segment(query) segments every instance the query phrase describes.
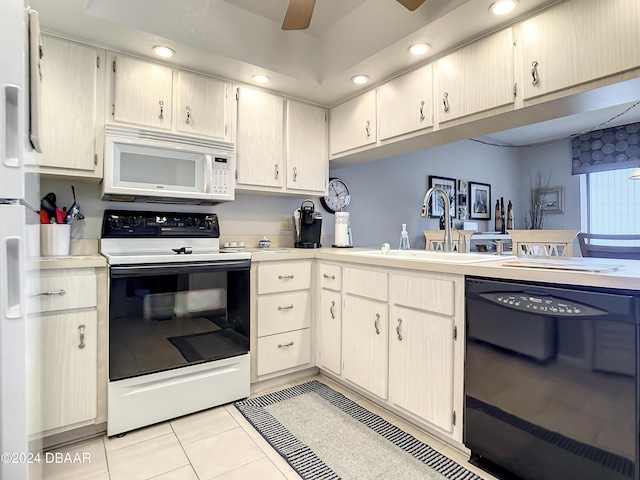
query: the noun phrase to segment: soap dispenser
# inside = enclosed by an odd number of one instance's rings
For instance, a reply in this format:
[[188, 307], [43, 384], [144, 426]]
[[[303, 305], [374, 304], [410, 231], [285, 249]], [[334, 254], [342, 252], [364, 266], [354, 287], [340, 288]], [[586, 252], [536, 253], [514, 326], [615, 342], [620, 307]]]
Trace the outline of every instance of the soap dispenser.
[[399, 248], [401, 250], [409, 250], [410, 246], [408, 234], [406, 226], [406, 224], [402, 224], [402, 228], [400, 241]]

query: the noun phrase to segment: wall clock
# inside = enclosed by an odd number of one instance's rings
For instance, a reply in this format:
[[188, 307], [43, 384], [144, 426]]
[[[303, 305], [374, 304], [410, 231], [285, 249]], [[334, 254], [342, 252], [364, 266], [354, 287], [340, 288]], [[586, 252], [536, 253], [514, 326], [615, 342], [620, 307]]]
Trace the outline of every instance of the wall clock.
[[337, 178], [329, 178], [328, 191], [328, 195], [320, 198], [320, 202], [325, 210], [331, 213], [342, 211], [347, 208], [350, 202], [350, 194], [349, 189], [345, 182]]

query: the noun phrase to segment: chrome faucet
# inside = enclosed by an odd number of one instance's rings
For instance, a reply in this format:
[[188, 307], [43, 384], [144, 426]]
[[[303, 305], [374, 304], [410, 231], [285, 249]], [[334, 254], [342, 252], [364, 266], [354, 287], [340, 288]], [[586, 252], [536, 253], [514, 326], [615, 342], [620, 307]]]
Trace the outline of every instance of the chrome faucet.
[[427, 190], [424, 199], [421, 214], [422, 217], [426, 217], [429, 200], [434, 193], [438, 193], [442, 198], [444, 207], [445, 225], [445, 233], [443, 250], [446, 252], [453, 252], [453, 248], [451, 231], [450, 212], [450, 204], [449, 199], [445, 191], [439, 188], [432, 187]]

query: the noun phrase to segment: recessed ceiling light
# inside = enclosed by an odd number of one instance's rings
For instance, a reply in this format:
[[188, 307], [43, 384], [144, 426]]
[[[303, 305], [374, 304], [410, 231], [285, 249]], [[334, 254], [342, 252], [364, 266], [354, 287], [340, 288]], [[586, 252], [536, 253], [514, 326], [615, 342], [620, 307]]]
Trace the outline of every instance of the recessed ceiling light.
[[422, 55], [426, 53], [430, 50], [430, 45], [426, 43], [418, 43], [410, 46], [408, 50], [411, 54], [416, 55]]
[[516, 0], [498, 0], [491, 5], [489, 9], [492, 14], [498, 15], [502, 15], [506, 14], [510, 12], [515, 8], [516, 4]]
[[164, 46], [153, 46], [152, 51], [157, 55], [164, 58], [169, 58], [173, 57], [176, 53], [174, 50], [168, 47]]
[[351, 78], [352, 82], [356, 84], [363, 84], [367, 83], [370, 79], [370, 77], [366, 75], [360, 74]]
[[253, 75], [252, 78], [256, 83], [263, 83], [261, 84], [267, 83], [271, 80], [269, 76], [263, 75]]

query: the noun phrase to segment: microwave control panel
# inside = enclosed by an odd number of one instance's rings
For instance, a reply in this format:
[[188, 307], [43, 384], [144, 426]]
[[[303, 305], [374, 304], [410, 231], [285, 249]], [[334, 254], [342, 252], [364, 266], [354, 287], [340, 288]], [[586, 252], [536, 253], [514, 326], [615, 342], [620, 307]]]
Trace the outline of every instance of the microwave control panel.
[[212, 163], [211, 193], [220, 194], [226, 194], [230, 192], [231, 188], [231, 174], [230, 169], [231, 167], [229, 158], [225, 157], [214, 157]]

